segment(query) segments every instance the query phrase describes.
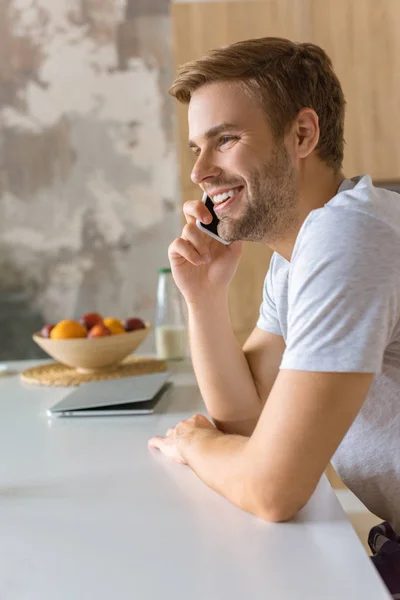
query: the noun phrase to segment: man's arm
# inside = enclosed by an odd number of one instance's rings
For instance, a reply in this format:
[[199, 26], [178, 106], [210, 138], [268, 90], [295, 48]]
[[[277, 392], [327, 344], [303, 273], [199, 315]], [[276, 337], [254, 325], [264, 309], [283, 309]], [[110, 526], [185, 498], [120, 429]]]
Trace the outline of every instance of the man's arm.
[[279, 370], [285, 345], [282, 337], [256, 328], [250, 336], [242, 349], [234, 335], [230, 319], [227, 296], [215, 297], [206, 306], [188, 305], [191, 354], [194, 368], [199, 386], [209, 414], [218, 428], [225, 433], [233, 433], [250, 436], [259, 418], [264, 404], [271, 390]]
[[251, 335], [243, 351], [233, 333], [228, 306], [228, 289], [239, 263], [244, 242], [236, 241], [229, 245], [224, 245], [200, 231], [196, 225], [196, 219], [208, 224], [213, 217], [201, 201], [191, 201], [184, 204], [184, 214], [187, 222], [180, 236], [170, 244], [168, 252], [175, 283], [185, 299], [188, 309], [189, 331], [192, 359], [199, 386], [209, 413], [217, 426], [222, 432], [251, 435], [278, 372], [284, 349], [283, 339], [279, 336], [258, 331]]
[[[361, 408], [373, 378], [372, 373], [331, 373], [281, 370], [255, 429], [251, 437], [223, 435], [219, 432], [197, 427], [185, 431], [173, 441], [183, 459], [207, 485], [241, 508], [269, 521], [281, 521], [290, 519], [307, 503], [328, 463]], [[168, 444], [168, 437], [157, 445], [163, 451], [163, 444]]]

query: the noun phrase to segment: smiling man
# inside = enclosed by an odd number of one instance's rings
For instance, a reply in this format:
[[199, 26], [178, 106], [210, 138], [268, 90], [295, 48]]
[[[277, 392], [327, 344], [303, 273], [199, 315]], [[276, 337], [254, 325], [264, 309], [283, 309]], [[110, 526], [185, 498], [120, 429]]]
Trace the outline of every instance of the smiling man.
[[[395, 530], [400, 531], [400, 198], [394, 193], [374, 187], [368, 174], [347, 179], [342, 172], [345, 99], [326, 52], [315, 45], [274, 38], [245, 41], [212, 51], [201, 59], [182, 66], [170, 94], [188, 105], [190, 145], [196, 155], [191, 179], [212, 198], [219, 221], [218, 234], [232, 244], [225, 246], [196, 228], [196, 219], [210, 223], [211, 217], [200, 200], [183, 205], [187, 222], [180, 237], [170, 244], [169, 255], [174, 278], [187, 303], [192, 358], [197, 379], [212, 423], [198, 414], [148, 443], [175, 461], [189, 465], [206, 484], [243, 509], [271, 522], [289, 520], [308, 501], [331, 458], [342, 479], [370, 510], [388, 522], [371, 532], [371, 538], [380, 533], [396, 542]], [[228, 310], [228, 288], [240, 260], [243, 240], [263, 242], [274, 251], [265, 281], [259, 319], [253, 332], [241, 349], [233, 333]]]

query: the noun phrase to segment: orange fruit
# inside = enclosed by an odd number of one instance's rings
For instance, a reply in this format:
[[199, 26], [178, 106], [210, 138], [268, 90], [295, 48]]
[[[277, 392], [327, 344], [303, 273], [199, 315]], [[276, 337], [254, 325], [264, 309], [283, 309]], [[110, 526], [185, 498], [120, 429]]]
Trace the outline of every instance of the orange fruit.
[[83, 338], [87, 336], [87, 329], [80, 323], [76, 321], [72, 320], [62, 320], [54, 326], [50, 333], [50, 338], [53, 339]]
[[104, 325], [110, 330], [113, 335], [125, 333], [125, 330], [123, 324], [119, 319], [112, 317], [108, 317], [103, 320]]

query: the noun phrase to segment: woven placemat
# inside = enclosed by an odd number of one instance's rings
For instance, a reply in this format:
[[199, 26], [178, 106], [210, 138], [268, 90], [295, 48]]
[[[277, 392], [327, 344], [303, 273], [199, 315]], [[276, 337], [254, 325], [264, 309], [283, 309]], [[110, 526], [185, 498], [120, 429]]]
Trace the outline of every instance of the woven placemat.
[[96, 381], [114, 379], [125, 377], [161, 372], [167, 370], [167, 362], [158, 359], [136, 356], [132, 356], [127, 358], [116, 366], [110, 367], [97, 372], [87, 373], [79, 373], [75, 369], [56, 362], [50, 363], [25, 370], [20, 375], [21, 380], [26, 383], [44, 386], [75, 386], [92, 381]]

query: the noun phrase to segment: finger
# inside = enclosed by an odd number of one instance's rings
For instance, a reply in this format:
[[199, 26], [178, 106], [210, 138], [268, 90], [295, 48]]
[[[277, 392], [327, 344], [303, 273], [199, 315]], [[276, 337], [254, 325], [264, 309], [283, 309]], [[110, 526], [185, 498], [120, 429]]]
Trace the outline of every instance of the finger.
[[204, 415], [202, 414], [197, 414], [196, 416], [195, 414], [196, 420], [206, 423], [210, 423], [209, 419]]
[[161, 449], [161, 448], [163, 444], [163, 437], [161, 436], [155, 436], [148, 441], [148, 446], [151, 447]]
[[212, 215], [203, 202], [199, 200], [185, 202], [183, 206], [183, 210], [187, 223], [194, 223], [198, 219], [204, 223], [211, 223], [212, 219]]
[[193, 223], [189, 223], [184, 226], [181, 237], [186, 240], [190, 242], [197, 251], [201, 257], [207, 261], [211, 260], [210, 259], [210, 252], [209, 245], [210, 247], [211, 238], [206, 234], [199, 230], [197, 226]]
[[206, 417], [203, 415], [197, 415], [196, 420], [196, 424], [203, 427], [207, 427], [211, 429], [216, 429], [214, 424]]
[[163, 455], [177, 463], [182, 464], [187, 464], [185, 460], [179, 454], [174, 447], [167, 444], [162, 436], [156, 436], [148, 441], [148, 448], [155, 448], [159, 450]]
[[191, 417], [195, 423], [202, 422], [204, 422], [204, 420], [208, 420], [204, 417], [205, 416], [200, 414], [196, 414]]
[[200, 414], [194, 414], [189, 420], [189, 421], [191, 424], [191, 426], [204, 426], [205, 424], [209, 424], [209, 422], [207, 418]]
[[205, 260], [188, 240], [186, 240], [181, 237], [174, 240], [170, 245], [168, 249], [168, 254], [170, 261], [176, 260], [181, 257], [192, 264], [198, 266], [206, 264]]
[[202, 418], [205, 416], [199, 413], [196, 413], [194, 414], [190, 417], [189, 417], [188, 421], [194, 421], [198, 419], [198, 418]]

